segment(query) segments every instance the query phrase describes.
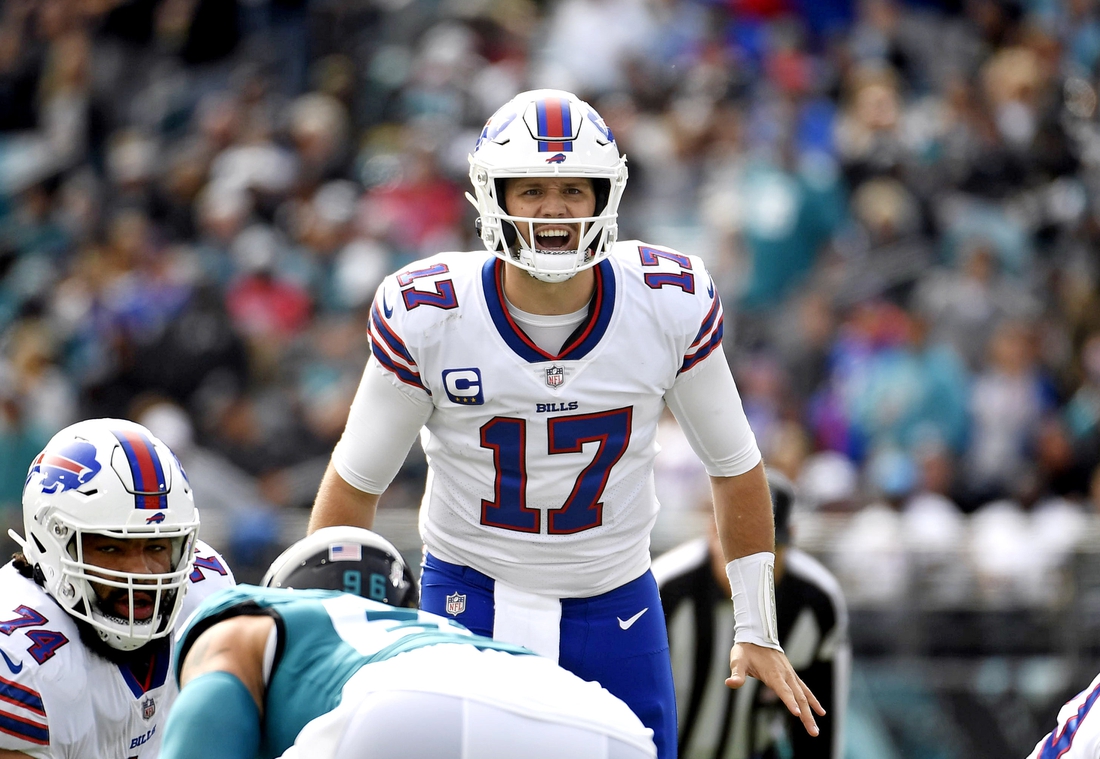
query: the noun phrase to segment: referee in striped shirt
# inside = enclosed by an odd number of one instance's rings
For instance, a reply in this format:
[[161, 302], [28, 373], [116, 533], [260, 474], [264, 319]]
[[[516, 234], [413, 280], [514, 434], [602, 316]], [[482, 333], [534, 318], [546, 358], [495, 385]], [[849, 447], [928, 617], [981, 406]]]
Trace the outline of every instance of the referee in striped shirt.
[[752, 677], [737, 691], [724, 685], [730, 672], [729, 653], [735, 634], [729, 586], [716, 533], [682, 544], [654, 560], [652, 569], [658, 583], [668, 629], [677, 701], [680, 759], [843, 759], [843, 723], [847, 699], [851, 656], [846, 606], [836, 579], [819, 561], [791, 545], [789, 520], [795, 492], [789, 480], [769, 471], [776, 532], [775, 591], [779, 641], [799, 676], [820, 700], [827, 713], [816, 720], [821, 734], [811, 738], [773, 693]]

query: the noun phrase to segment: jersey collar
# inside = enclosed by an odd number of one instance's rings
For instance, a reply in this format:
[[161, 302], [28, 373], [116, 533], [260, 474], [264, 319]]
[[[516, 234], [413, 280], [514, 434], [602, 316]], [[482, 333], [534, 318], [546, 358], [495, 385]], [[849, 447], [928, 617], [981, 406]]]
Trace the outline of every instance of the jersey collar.
[[541, 350], [517, 325], [506, 307], [503, 290], [503, 267], [508, 264], [495, 256], [488, 258], [482, 268], [482, 282], [487, 306], [492, 320], [498, 332], [511, 349], [528, 363], [538, 363], [557, 360], [576, 360], [584, 357], [598, 344], [606, 332], [613, 313], [616, 291], [615, 275], [610, 261], [606, 259], [595, 266], [595, 291], [586, 320], [573, 334], [557, 355]]

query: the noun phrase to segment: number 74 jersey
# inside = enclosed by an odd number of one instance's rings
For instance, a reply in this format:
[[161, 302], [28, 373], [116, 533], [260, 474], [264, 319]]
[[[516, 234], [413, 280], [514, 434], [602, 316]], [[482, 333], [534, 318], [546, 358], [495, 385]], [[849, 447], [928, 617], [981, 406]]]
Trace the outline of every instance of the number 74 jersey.
[[[74, 619], [32, 580], [21, 576], [10, 562], [0, 568], [0, 700], [0, 749], [19, 751], [37, 759], [143, 759], [158, 755], [166, 715], [178, 692], [171, 673], [172, 635], [163, 644], [156, 640], [139, 650], [151, 652], [126, 665], [113, 663], [91, 651], [82, 641]], [[217, 552], [198, 540], [195, 566], [177, 625], [182, 626], [184, 619], [212, 592], [235, 585], [231, 570]]]
[[595, 267], [596, 290], [586, 319], [555, 355], [538, 347], [518, 327], [509, 312], [502, 289], [503, 261], [486, 253], [445, 253], [416, 263], [386, 279], [380, 287], [371, 314], [372, 355], [393, 383], [419, 401], [429, 397], [433, 407], [421, 435], [430, 471], [420, 519], [422, 536], [429, 551], [440, 559], [470, 567], [529, 592], [564, 597], [590, 596], [610, 590], [641, 575], [649, 566], [649, 535], [658, 511], [652, 476], [656, 431], [666, 392], [721, 347], [723, 309], [700, 259], [632, 241], [617, 243], [610, 257]]

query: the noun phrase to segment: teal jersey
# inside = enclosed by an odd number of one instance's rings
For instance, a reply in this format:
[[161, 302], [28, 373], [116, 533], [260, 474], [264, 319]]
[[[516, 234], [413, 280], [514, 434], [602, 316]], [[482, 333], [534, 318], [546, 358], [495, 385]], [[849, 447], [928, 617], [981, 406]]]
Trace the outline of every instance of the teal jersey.
[[528, 649], [475, 635], [457, 622], [426, 612], [395, 607], [337, 591], [272, 589], [242, 585], [211, 595], [196, 611], [179, 637], [176, 674], [192, 644], [203, 631], [219, 621], [241, 615], [267, 614], [276, 620], [278, 639], [275, 662], [266, 688], [260, 757], [280, 757], [292, 744], [305, 725], [339, 705], [345, 683], [363, 667], [415, 649], [442, 644], [460, 644], [524, 655], [533, 655]]

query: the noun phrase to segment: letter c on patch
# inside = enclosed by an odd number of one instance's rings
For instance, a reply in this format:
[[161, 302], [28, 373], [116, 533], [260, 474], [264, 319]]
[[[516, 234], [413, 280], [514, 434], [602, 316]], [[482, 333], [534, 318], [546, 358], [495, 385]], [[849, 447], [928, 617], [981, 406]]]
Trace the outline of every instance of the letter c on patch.
[[484, 399], [480, 370], [476, 368], [445, 369], [441, 375], [448, 399], [459, 405], [483, 405]]

